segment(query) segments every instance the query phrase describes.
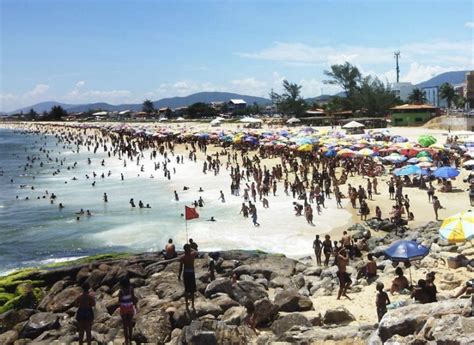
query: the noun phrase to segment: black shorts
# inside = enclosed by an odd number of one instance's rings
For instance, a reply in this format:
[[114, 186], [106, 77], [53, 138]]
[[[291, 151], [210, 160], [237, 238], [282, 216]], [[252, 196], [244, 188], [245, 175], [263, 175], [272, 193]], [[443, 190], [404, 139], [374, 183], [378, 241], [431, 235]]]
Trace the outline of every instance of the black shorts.
[[183, 273], [183, 277], [185, 292], [189, 293], [193, 293], [196, 292], [196, 287], [195, 272], [193, 271], [187, 271], [189, 272], [184, 271]]
[[338, 270], [337, 274], [338, 280], [339, 278], [340, 286], [342, 287], [349, 283], [349, 284], [353, 282], [351, 281], [350, 277], [350, 274], [346, 272], [339, 272]]
[[79, 308], [77, 311], [76, 316], [76, 320], [79, 322], [83, 321], [88, 321], [92, 322], [94, 318], [94, 314], [92, 308], [84, 309]]

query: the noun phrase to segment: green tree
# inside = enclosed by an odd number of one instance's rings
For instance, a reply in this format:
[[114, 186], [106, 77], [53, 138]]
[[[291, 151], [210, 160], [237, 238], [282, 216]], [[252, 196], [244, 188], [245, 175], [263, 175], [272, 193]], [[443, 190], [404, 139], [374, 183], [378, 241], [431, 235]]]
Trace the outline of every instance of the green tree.
[[376, 77], [368, 76], [362, 79], [360, 86], [355, 92], [353, 96], [354, 105], [360, 110], [364, 112], [369, 116], [385, 116], [389, 108], [400, 103], [400, 100], [395, 95], [387, 84], [386, 85]]
[[447, 102], [447, 108], [450, 109], [457, 95], [453, 86], [449, 83], [445, 82], [440, 86], [439, 90], [439, 94], [440, 98], [445, 99]]
[[343, 63], [345, 64], [333, 65], [331, 66], [331, 70], [325, 70], [324, 73], [327, 76], [332, 79], [324, 80], [323, 83], [331, 85], [337, 85], [343, 89], [346, 95], [346, 99], [347, 107], [355, 111], [355, 105], [353, 101], [353, 97], [358, 88], [362, 78], [361, 74], [357, 67], [352, 65], [348, 62]]
[[307, 106], [304, 100], [301, 96], [301, 90], [302, 86], [295, 83], [291, 83], [284, 79], [283, 84], [284, 91], [282, 94], [278, 94], [272, 91], [270, 94], [270, 98], [274, 101], [277, 106], [279, 110], [288, 115], [292, 115], [297, 117], [303, 115], [307, 107]]
[[30, 120], [34, 120], [38, 117], [38, 113], [33, 109], [30, 109], [29, 114], [28, 112], [28, 117]]
[[426, 95], [421, 89], [417, 88], [416, 88], [412, 90], [408, 97], [408, 101], [413, 104], [422, 104], [427, 101], [426, 96]]
[[215, 109], [208, 105], [202, 102], [198, 102], [191, 105], [187, 108], [187, 113], [189, 118], [197, 119], [197, 118], [218, 116], [218, 112]]
[[59, 106], [53, 106], [51, 109], [51, 110], [48, 115], [48, 118], [53, 121], [61, 121], [63, 117], [67, 116], [67, 113], [61, 106], [57, 105]]
[[147, 115], [151, 115], [149, 114], [154, 113], [155, 109], [154, 105], [152, 101], [148, 99], [147, 99], [143, 102], [142, 107], [142, 111], [147, 113]]
[[456, 107], [459, 108], [464, 108], [465, 106], [466, 100], [463, 96], [459, 95], [455, 95], [458, 97], [455, 97], [454, 102]]

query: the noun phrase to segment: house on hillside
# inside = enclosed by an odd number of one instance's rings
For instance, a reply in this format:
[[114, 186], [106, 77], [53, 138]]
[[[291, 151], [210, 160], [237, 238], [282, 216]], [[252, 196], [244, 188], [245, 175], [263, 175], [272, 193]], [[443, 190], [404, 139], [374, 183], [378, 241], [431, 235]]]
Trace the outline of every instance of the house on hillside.
[[91, 115], [97, 120], [106, 120], [104, 119], [108, 118], [109, 114], [107, 111], [98, 111], [100, 112], [96, 112]]
[[230, 101], [228, 103], [228, 107], [229, 111], [234, 112], [240, 110], [242, 110], [246, 108], [247, 104], [243, 99], [230, 99]]
[[163, 108], [159, 108], [158, 112], [160, 120], [161, 119], [165, 118], [169, 119], [170, 118], [172, 114], [172, 110], [168, 107], [161, 107]]
[[406, 104], [390, 108], [391, 116], [391, 122], [392, 126], [412, 126], [421, 125], [429, 120], [438, 114], [438, 108], [434, 106], [427, 104]]

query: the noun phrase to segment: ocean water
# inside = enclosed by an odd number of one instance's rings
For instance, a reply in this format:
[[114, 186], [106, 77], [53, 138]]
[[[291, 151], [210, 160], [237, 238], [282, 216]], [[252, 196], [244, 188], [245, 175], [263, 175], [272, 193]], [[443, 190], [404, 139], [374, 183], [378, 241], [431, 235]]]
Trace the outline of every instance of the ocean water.
[[[292, 199], [284, 194], [281, 185], [276, 197], [269, 197], [270, 209], [264, 209], [257, 203], [260, 227], [254, 227], [249, 219], [245, 219], [239, 214], [242, 197], [230, 196], [230, 175], [222, 166], [220, 175], [202, 174], [202, 161], [189, 162], [185, 153], [185, 164], [177, 164], [171, 156], [170, 170], [176, 169], [170, 180], [164, 178], [162, 170], [154, 171], [153, 163], [145, 152], [145, 159], [139, 162], [145, 166], [145, 173], [133, 162], [127, 161], [127, 167], [123, 168], [123, 161], [99, 150], [96, 154], [81, 146], [78, 153], [75, 147], [59, 144], [55, 137], [34, 133], [26, 133], [6, 128], [0, 128], [0, 275], [13, 269], [63, 261], [94, 254], [114, 252], [137, 252], [161, 250], [168, 239], [172, 237], [179, 249], [186, 242], [187, 234], [196, 241], [202, 250], [245, 249], [256, 249], [296, 256], [311, 254], [314, 235], [327, 233], [335, 227], [344, 225], [350, 218], [350, 214], [344, 210], [336, 209], [334, 200], [328, 200], [328, 207], [320, 217], [315, 213], [315, 227], [308, 225], [303, 217], [294, 217]], [[198, 210], [200, 218], [188, 222], [186, 231], [185, 222], [181, 215], [185, 206], [202, 196], [206, 205]], [[37, 159], [31, 169], [24, 170], [28, 155], [42, 158], [43, 167]], [[80, 209], [91, 210], [92, 216], [82, 216], [76, 221], [76, 214]], [[138, 209], [138, 200], [151, 204], [151, 209]], [[227, 198], [225, 204], [218, 200], [220, 189]], [[50, 163], [40, 148], [49, 149]], [[51, 205], [49, 197], [53, 192], [58, 198]], [[130, 198], [134, 198], [137, 207], [133, 208], [129, 205]], [[173, 190], [178, 192], [180, 201], [174, 200]], [[108, 194], [108, 203], [103, 202], [103, 192]], [[61, 166], [55, 159], [67, 159]], [[216, 222], [206, 221], [212, 216], [216, 218]], [[97, 178], [92, 178], [92, 171], [97, 172]], [[55, 169], [60, 169], [60, 173], [53, 176]], [[65, 206], [61, 211], [58, 206], [60, 202]], [[183, 192], [183, 186], [188, 186], [189, 190]], [[120, 173], [124, 173], [124, 181], [121, 180]], [[91, 164], [87, 164], [87, 158], [91, 158]], [[197, 192], [200, 186], [205, 192]], [[105, 166], [100, 165], [104, 158]], [[107, 177], [101, 178], [102, 172]], [[91, 185], [95, 179], [96, 186]]]

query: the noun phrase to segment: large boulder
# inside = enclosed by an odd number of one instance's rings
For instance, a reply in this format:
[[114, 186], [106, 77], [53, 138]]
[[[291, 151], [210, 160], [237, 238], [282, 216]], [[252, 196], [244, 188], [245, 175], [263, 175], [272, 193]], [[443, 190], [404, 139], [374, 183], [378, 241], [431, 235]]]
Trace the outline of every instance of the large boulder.
[[233, 294], [232, 293], [232, 283], [230, 279], [226, 278], [219, 278], [215, 280], [208, 284], [205, 290], [205, 296], [208, 298], [213, 295], [217, 293], [225, 293], [229, 295]]
[[148, 284], [160, 298], [165, 299], [170, 299], [174, 301], [178, 300], [184, 296], [184, 286], [182, 281], [178, 281], [177, 275], [172, 272], [163, 271], [158, 273], [153, 274], [152, 277], [148, 280], [149, 282]]
[[48, 292], [43, 298], [39, 304], [38, 309], [42, 311], [47, 311], [48, 305], [54, 298], [57, 294], [64, 290], [73, 283], [69, 280], [60, 280], [56, 282], [55, 282]]
[[59, 316], [49, 312], [41, 312], [31, 316], [26, 324], [20, 334], [21, 338], [25, 338], [34, 339], [40, 335], [44, 332], [50, 330], [59, 328]]
[[15, 330], [11, 330], [4, 333], [0, 334], [0, 344], [5, 345], [13, 345], [14, 343], [18, 338], [19, 333]]
[[210, 314], [214, 316], [218, 316], [222, 313], [222, 309], [211, 301], [205, 300], [197, 300], [195, 304], [196, 315], [199, 317], [205, 315]]
[[267, 324], [273, 321], [276, 316], [278, 312], [278, 306], [273, 303], [267, 298], [263, 298], [255, 302], [255, 323], [257, 326], [260, 325]]
[[327, 309], [324, 315], [324, 323], [327, 324], [342, 324], [349, 323], [353, 321], [355, 321], [355, 317], [344, 307], [340, 306], [335, 309]]
[[221, 319], [225, 324], [230, 325], [236, 325], [236, 326], [240, 325], [244, 318], [245, 318], [246, 312], [245, 308], [241, 306], [237, 306], [229, 309], [222, 315]]
[[242, 344], [243, 345], [252, 343], [252, 339], [254, 335], [248, 326], [238, 326], [226, 325], [225, 323], [214, 320], [199, 321], [193, 320], [189, 326], [185, 326], [178, 342], [179, 344], [196, 345], [200, 345], [204, 344], [208, 345], [221, 344], [228, 345], [233, 344], [238, 345]]
[[78, 296], [82, 294], [82, 288], [76, 287], [71, 286], [60, 292], [52, 298], [52, 299], [48, 304], [46, 310], [57, 313], [58, 312], [64, 312], [71, 308], [74, 304]]
[[6, 332], [11, 329], [17, 324], [27, 321], [31, 315], [32, 315], [36, 312], [32, 309], [23, 309], [17, 310], [13, 309], [1, 314], [0, 315], [0, 333]]
[[278, 307], [279, 311], [287, 312], [306, 311], [313, 309], [313, 304], [311, 300], [307, 297], [301, 295], [295, 290], [289, 289], [291, 290], [284, 290], [280, 292], [275, 295], [275, 303]]
[[234, 284], [232, 294], [237, 302], [243, 305], [249, 300], [254, 302], [262, 298], [268, 297], [266, 290], [259, 284], [255, 282], [251, 281], [240, 281]]
[[246, 274], [254, 276], [258, 274], [262, 274], [266, 279], [270, 280], [278, 276], [290, 277], [294, 274], [297, 261], [287, 258], [283, 256], [275, 255], [270, 255], [256, 258], [251, 258], [245, 261], [245, 264], [240, 266], [234, 269], [234, 273], [239, 275]]
[[106, 272], [103, 271], [98, 269], [96, 269], [92, 271], [86, 280], [86, 281], [89, 285], [91, 289], [95, 290], [101, 285], [103, 280], [106, 275]]
[[420, 333], [427, 341], [435, 341], [442, 344], [467, 344], [471, 342], [474, 343], [474, 318], [470, 317], [464, 317], [460, 315], [450, 314], [452, 315], [445, 315], [438, 318], [431, 317], [428, 319]]
[[147, 343], [159, 343], [161, 344], [166, 342], [170, 336], [171, 332], [171, 326], [168, 313], [167, 315], [163, 310], [157, 309], [159, 310], [154, 310], [146, 314], [139, 313], [136, 318], [136, 322], [134, 330], [134, 340], [138, 342]]
[[272, 325], [271, 329], [274, 334], [278, 336], [293, 328], [295, 326], [300, 326], [304, 328], [308, 328], [312, 326], [311, 322], [303, 315], [299, 313], [292, 313], [284, 316], [276, 320]]
[[382, 341], [386, 341], [395, 335], [406, 336], [419, 333], [424, 326], [429, 317], [435, 318], [450, 314], [454, 315], [469, 316], [472, 310], [472, 307], [470, 299], [465, 300], [461, 299], [451, 299], [439, 302], [426, 304], [414, 304], [388, 311], [384, 316], [379, 324], [379, 335]]
[[224, 312], [228, 309], [234, 306], [238, 306], [240, 304], [234, 300], [227, 295], [228, 294], [219, 293], [216, 297], [211, 300], [212, 302], [213, 303], [221, 308], [222, 312]]

